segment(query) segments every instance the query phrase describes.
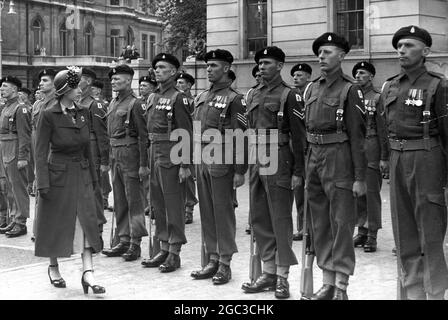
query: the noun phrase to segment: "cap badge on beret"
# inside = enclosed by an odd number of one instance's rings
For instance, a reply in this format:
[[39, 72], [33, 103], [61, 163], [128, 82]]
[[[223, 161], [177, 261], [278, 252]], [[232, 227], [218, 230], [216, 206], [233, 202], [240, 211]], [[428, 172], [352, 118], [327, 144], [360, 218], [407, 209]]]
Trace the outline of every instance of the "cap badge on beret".
[[111, 71], [114, 73], [116, 73], [116, 69], [115, 68]]
[[5, 82], [8, 82], [8, 75], [5, 79]]
[[410, 31], [410, 33], [415, 33], [415, 30], [414, 26], [413, 26]]
[[44, 69], [43, 74], [46, 75], [47, 71], [45, 70]]
[[267, 49], [265, 49], [263, 54], [267, 55], [265, 54], [267, 54]]
[[163, 54], [162, 59], [165, 59], [167, 57], [164, 55]]
[[302, 65], [300, 65], [299, 67], [300, 71], [302, 69]]
[[364, 67], [364, 63], [361, 63], [361, 66]]
[[214, 51], [212, 54], [213, 59], [214, 58], [216, 58], [216, 55]]
[[332, 36], [330, 34], [328, 37], [328, 41], [332, 41]]

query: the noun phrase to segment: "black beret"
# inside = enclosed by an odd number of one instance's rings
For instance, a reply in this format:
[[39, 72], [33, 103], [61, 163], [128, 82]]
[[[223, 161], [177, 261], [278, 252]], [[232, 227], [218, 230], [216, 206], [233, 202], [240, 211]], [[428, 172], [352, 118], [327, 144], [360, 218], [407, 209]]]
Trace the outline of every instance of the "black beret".
[[193, 85], [195, 84], [195, 80], [194, 77], [189, 74], [185, 72], [180, 72], [182, 73], [178, 73], [175, 78], [176, 82], [179, 79], [184, 79], [189, 82]]
[[166, 53], [158, 53], [160, 54], [156, 55], [152, 61], [152, 66], [155, 70], [156, 63], [160, 61], [165, 61], [171, 64], [177, 68], [181, 67], [180, 66], [180, 63], [178, 59], [173, 55]]
[[40, 80], [42, 76], [47, 76], [45, 75], [49, 76], [54, 79], [54, 78], [57, 73], [54, 69], [43, 69], [38, 75], [38, 79]]
[[86, 68], [82, 68], [82, 75], [91, 77], [94, 81], [96, 78], [96, 74], [93, 70]]
[[236, 75], [234, 71], [233, 70], [229, 70], [228, 73], [228, 75], [232, 82], [236, 80]]
[[256, 52], [254, 59], [257, 64], [258, 64], [260, 59], [263, 58], [271, 58], [276, 59], [276, 60], [281, 62], [285, 62], [285, 53], [279, 48], [275, 46], [271, 46], [264, 48]]
[[350, 46], [347, 40], [343, 37], [331, 32], [327, 32], [322, 35], [316, 39], [315, 40], [312, 45], [312, 49], [315, 55], [318, 56], [318, 51], [321, 46], [326, 45], [332, 45], [341, 48], [347, 54], [350, 50]]
[[359, 62], [353, 67], [352, 72], [353, 77], [355, 78], [357, 70], [359, 69], [363, 69], [368, 71], [369, 72], [373, 75], [377, 74], [376, 73], [376, 70], [374, 66], [370, 63], [366, 61], [363, 61]]
[[98, 80], [95, 80], [93, 81], [91, 86], [101, 89], [105, 88], [104, 87], [104, 85], [102, 81]]
[[30, 90], [27, 88], [23, 87], [19, 89], [19, 92], [22, 92], [27, 94], [28, 96], [31, 95], [31, 90]]
[[300, 63], [298, 64], [297, 64], [292, 68], [290, 73], [292, 77], [293, 76], [296, 71], [301, 71], [309, 73], [311, 76], [312, 72], [312, 67], [305, 63]]
[[229, 51], [221, 49], [215, 49], [217, 50], [213, 50], [206, 53], [204, 57], [204, 61], [207, 62], [210, 60], [219, 60], [227, 62], [231, 64], [234, 60], [233, 56]]
[[112, 78], [113, 75], [120, 74], [128, 74], [132, 76], [134, 75], [134, 70], [126, 64], [123, 64], [116, 67], [109, 71], [109, 78]]
[[149, 76], [143, 76], [139, 78], [139, 85], [142, 82], [147, 82], [151, 84], [156, 86], [157, 84], [157, 82]]
[[255, 79], [256, 77], [256, 73], [260, 72], [259, 71], [259, 67], [258, 64], [254, 66], [252, 70], [252, 75]]
[[395, 49], [397, 49], [397, 46], [400, 39], [405, 38], [409, 38], [418, 40], [426, 44], [426, 46], [431, 47], [432, 45], [432, 38], [430, 34], [424, 29], [412, 25], [410, 26], [404, 27], [398, 30], [394, 35], [392, 40], [392, 44]]
[[8, 82], [15, 85], [19, 90], [22, 86], [22, 82], [17, 78], [13, 76], [6, 76], [1, 79], [1, 83], [6, 82]]

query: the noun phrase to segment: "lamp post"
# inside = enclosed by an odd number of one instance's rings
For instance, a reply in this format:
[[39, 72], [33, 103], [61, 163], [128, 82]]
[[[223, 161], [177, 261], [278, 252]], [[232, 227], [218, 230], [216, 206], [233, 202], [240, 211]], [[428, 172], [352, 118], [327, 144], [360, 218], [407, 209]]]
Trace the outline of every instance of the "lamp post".
[[[2, 35], [2, 22], [1, 15], [6, 1], [4, 0], [0, 0], [0, 78], [2, 78]], [[10, 0], [9, 3], [9, 9], [8, 14], [16, 14], [15, 7], [13, 0]]]

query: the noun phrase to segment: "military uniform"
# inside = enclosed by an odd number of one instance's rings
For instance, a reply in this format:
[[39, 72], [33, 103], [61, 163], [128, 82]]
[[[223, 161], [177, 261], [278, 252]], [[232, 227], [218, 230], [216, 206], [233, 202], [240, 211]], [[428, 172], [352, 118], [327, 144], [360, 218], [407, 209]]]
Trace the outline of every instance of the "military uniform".
[[[249, 154], [266, 147], [265, 155], [259, 154], [254, 164], [253, 157], [249, 156], [250, 170], [250, 201], [251, 221], [256, 242], [263, 265], [263, 275], [253, 285], [243, 284], [243, 289], [247, 292], [258, 292], [257, 284], [262, 277], [271, 277], [277, 275], [276, 282], [276, 297], [284, 298], [289, 296], [289, 288], [279, 288], [280, 284], [289, 287], [286, 281], [290, 266], [298, 263], [292, 248], [293, 225], [292, 218], [293, 191], [291, 187], [292, 174], [298, 177], [304, 176], [304, 148], [301, 137], [305, 134], [303, 122], [303, 105], [299, 104], [293, 91], [282, 79], [279, 73], [269, 82], [263, 80], [247, 97], [248, 126], [254, 134], [249, 140]], [[268, 47], [256, 53], [255, 61], [265, 57], [284, 62], [284, 53], [278, 47]], [[266, 167], [264, 156], [277, 157], [279, 166], [273, 175]], [[278, 134], [278, 146], [274, 145], [268, 130], [275, 130]], [[271, 149], [275, 150], [276, 154], [271, 154]], [[267, 133], [262, 132], [268, 129]]]
[[[243, 159], [242, 163], [237, 163], [236, 154], [238, 146], [234, 145], [231, 162], [225, 160], [229, 149], [226, 145], [225, 130], [232, 130], [240, 129], [242, 134], [247, 128], [245, 101], [242, 95], [231, 87], [231, 81], [212, 84], [210, 88], [199, 95], [195, 101], [194, 121], [200, 121], [201, 126], [200, 131], [194, 133], [195, 144], [198, 148], [197, 152], [208, 153], [202, 150], [211, 148], [222, 149], [222, 157], [211, 163], [204, 159], [201, 164], [197, 164], [197, 175], [200, 213], [201, 217], [202, 234], [205, 244], [205, 250], [210, 260], [229, 266], [233, 255], [238, 249], [235, 241], [236, 227], [233, 180], [235, 174], [245, 175], [247, 168], [247, 156]], [[233, 58], [228, 51], [218, 49], [210, 52], [205, 56], [206, 62], [214, 59], [232, 62]], [[217, 134], [223, 135], [221, 143], [212, 141], [206, 131], [210, 129], [214, 130]], [[219, 279], [213, 278], [214, 283], [219, 284], [230, 281], [230, 275], [223, 274]], [[231, 139], [232, 143], [237, 140]]]
[[[109, 153], [110, 149], [109, 138], [107, 132], [107, 120], [106, 115], [107, 111], [107, 107], [96, 101], [92, 96], [90, 86], [83, 92], [78, 104], [78, 105], [89, 110], [89, 116], [91, 125], [90, 128], [90, 143], [92, 155], [95, 165], [96, 172], [98, 178], [102, 177], [102, 173], [100, 170], [100, 165], [109, 166]], [[98, 183], [95, 187], [95, 194], [98, 222], [100, 233], [103, 229], [103, 226], [107, 221], [104, 214], [104, 206], [103, 199], [102, 184]]]
[[[123, 256], [127, 261], [134, 260], [140, 256], [140, 248], [141, 238], [148, 235], [145, 225], [144, 208], [144, 201], [142, 197], [142, 186], [139, 176], [139, 167], [147, 167], [148, 161], [146, 149], [148, 136], [144, 116], [146, 106], [143, 101], [139, 100], [130, 88], [120, 93], [111, 101], [107, 115], [108, 132], [111, 148], [113, 198], [114, 196], [114, 210], [116, 215], [117, 229], [120, 240], [119, 248], [102, 251], [109, 256], [119, 255], [128, 249]], [[116, 74], [133, 72], [132, 68], [125, 66], [119, 66], [109, 72], [109, 78]]]
[[[392, 222], [399, 266], [401, 270], [401, 283], [410, 299], [426, 299], [425, 295], [443, 297], [443, 293], [448, 287], [448, 272], [443, 247], [447, 224], [447, 217], [444, 190], [447, 186], [447, 153], [448, 149], [447, 84], [442, 75], [428, 72], [424, 64], [412, 70], [402, 69], [401, 73], [389, 79], [384, 86], [380, 101], [384, 107], [391, 151], [390, 160], [390, 181]], [[392, 39], [395, 49], [399, 40], [406, 37], [420, 40], [430, 47], [432, 42], [427, 31], [414, 26], [401, 28]]]
[[[366, 164], [364, 148], [365, 134], [365, 111], [362, 91], [359, 86], [352, 85], [352, 79], [344, 74], [340, 67], [329, 75], [323, 74], [310, 85], [305, 94], [306, 114], [305, 118], [308, 146], [308, 150], [306, 164], [307, 168], [306, 175], [307, 201], [310, 214], [314, 247], [318, 265], [323, 271], [323, 284], [332, 288], [326, 292], [326, 299], [339, 299], [335, 293], [341, 293], [345, 298], [349, 275], [354, 274], [355, 262], [355, 256], [352, 238], [356, 220], [355, 207], [355, 201], [352, 190], [355, 181], [365, 181]], [[343, 48], [345, 52], [349, 51], [348, 44], [345, 39], [333, 33], [326, 33], [313, 42], [313, 50], [317, 56], [321, 45], [328, 44]], [[315, 294], [314, 299], [321, 299], [319, 292]]]
[[27, 191], [28, 179], [27, 168], [18, 169], [17, 165], [18, 161], [27, 161], [29, 166], [30, 160], [31, 137], [30, 114], [26, 105], [18, 101], [18, 96], [7, 101], [0, 115], [0, 145], [2, 160], [4, 165], [6, 176], [9, 182], [14, 200], [17, 209], [14, 213], [14, 223], [18, 225], [24, 230], [21, 234], [13, 229], [6, 232], [6, 235], [12, 237], [26, 233], [26, 221], [29, 216], [29, 195]]

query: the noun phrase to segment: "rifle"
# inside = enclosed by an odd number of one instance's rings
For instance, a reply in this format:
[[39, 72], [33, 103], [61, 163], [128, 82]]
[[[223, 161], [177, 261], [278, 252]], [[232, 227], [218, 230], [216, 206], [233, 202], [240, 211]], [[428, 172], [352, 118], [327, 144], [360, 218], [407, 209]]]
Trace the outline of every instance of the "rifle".
[[[152, 169], [153, 167], [150, 163], [150, 167], [151, 166], [150, 170], [151, 172], [148, 178], [149, 180], [148, 198], [149, 214], [149, 258], [151, 259], [160, 252], [160, 242], [157, 237], [156, 235], [155, 214], [154, 209], [152, 205], [151, 186]], [[151, 164], [152, 159], [153, 161], [152, 153], [152, 149], [153, 151], [152, 145], [150, 145], [149, 150], [149, 160]], [[152, 224], [154, 224], [154, 233], [153, 235], [152, 228]]]
[[208, 263], [209, 261], [209, 256], [206, 251], [206, 247], [204, 239], [202, 229], [201, 232], [201, 265], [203, 269]]
[[260, 276], [262, 272], [261, 259], [259, 252], [258, 247], [256, 244], [254, 234], [252, 222], [251, 217], [251, 210], [249, 210], [250, 224], [249, 223], [250, 229], [250, 259], [249, 276], [251, 284], [253, 284]]
[[120, 240], [119, 236], [117, 232], [117, 228], [115, 226], [114, 228], [115, 216], [115, 203], [114, 206], [112, 213], [111, 227], [110, 242], [110, 248], [112, 248], [119, 244]]
[[304, 241], [302, 245], [302, 259], [301, 282], [300, 286], [301, 296], [301, 300], [309, 300], [313, 293], [313, 265], [315, 254], [313, 245], [311, 227], [309, 221], [310, 218], [308, 210], [307, 201], [307, 188], [305, 183], [304, 194], [304, 212], [303, 219], [304, 237]]

